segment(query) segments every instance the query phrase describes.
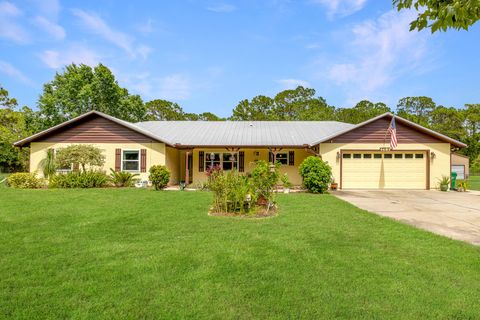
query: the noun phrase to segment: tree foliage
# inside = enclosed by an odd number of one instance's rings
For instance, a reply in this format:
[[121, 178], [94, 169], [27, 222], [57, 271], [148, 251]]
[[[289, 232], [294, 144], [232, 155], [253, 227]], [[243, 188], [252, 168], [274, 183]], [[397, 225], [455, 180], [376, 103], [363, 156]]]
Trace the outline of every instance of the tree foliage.
[[83, 172], [87, 172], [86, 171], [87, 166], [92, 167], [101, 167], [105, 162], [105, 157], [102, 152], [102, 150], [92, 145], [78, 144], [74, 144], [57, 150], [56, 157], [57, 164], [62, 167], [69, 166], [76, 164], [80, 165]]
[[303, 184], [310, 192], [315, 193], [324, 193], [328, 190], [329, 186], [332, 181], [332, 176], [331, 167], [325, 162], [320, 158], [316, 156], [309, 156], [303, 160], [299, 167], [299, 172], [302, 178]]
[[130, 95], [128, 90], [119, 86], [112, 72], [105, 66], [101, 64], [93, 68], [83, 64], [78, 65], [72, 64], [65, 67], [62, 73], [56, 73], [54, 79], [44, 85], [43, 92], [38, 101], [37, 128], [44, 129], [53, 126], [92, 110], [96, 110], [124, 120], [134, 122], [143, 120], [145, 116], [145, 107], [141, 98], [137, 95]]
[[200, 114], [190, 113], [186, 113], [180, 105], [176, 103], [165, 100], [159, 99], [158, 99], [147, 102], [145, 105], [146, 109], [146, 120], [157, 121], [167, 120], [170, 121], [182, 121], [180, 120], [196, 121], [200, 120], [205, 121], [219, 121], [223, 119], [210, 112], [205, 112]]
[[433, 33], [439, 30], [444, 31], [451, 29], [459, 30], [462, 29], [466, 30], [480, 19], [480, 0], [393, 0], [393, 3], [399, 11], [407, 9], [415, 9], [418, 13], [417, 18], [410, 23], [410, 31], [416, 30], [420, 31], [428, 27]]
[[[32, 132], [28, 130], [25, 118], [25, 113], [21, 111], [16, 110], [17, 102], [15, 98], [10, 98], [7, 90], [0, 86], [0, 171], [22, 171], [27, 169], [28, 165], [28, 156], [29, 150], [28, 148], [20, 149], [13, 146], [13, 143], [27, 136]], [[29, 110], [31, 109], [25, 108], [23, 110]]]

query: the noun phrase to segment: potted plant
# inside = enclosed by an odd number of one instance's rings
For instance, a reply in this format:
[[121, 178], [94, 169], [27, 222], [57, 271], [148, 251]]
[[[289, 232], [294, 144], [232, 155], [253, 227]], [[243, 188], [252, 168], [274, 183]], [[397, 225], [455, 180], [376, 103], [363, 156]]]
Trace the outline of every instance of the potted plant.
[[338, 183], [335, 182], [335, 179], [332, 178], [332, 181], [330, 187], [331, 190], [337, 190], [338, 188]]
[[282, 175], [281, 179], [283, 186], [283, 192], [287, 194], [289, 193], [291, 188], [293, 185], [290, 181], [287, 174], [285, 173], [286, 174]]
[[463, 192], [467, 191], [468, 185], [466, 181], [460, 181], [459, 180], [458, 185], [457, 191], [462, 192]]
[[440, 190], [445, 192], [448, 191], [450, 182], [450, 178], [447, 176], [442, 176], [441, 180], [440, 178], [439, 180]]

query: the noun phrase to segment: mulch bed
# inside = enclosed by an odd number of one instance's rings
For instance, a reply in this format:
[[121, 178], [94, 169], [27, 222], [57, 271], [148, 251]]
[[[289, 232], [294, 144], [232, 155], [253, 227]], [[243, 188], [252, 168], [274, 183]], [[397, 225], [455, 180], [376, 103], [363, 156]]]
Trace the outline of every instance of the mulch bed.
[[228, 212], [212, 212], [212, 209], [209, 210], [208, 215], [211, 216], [223, 216], [228, 217], [249, 218], [268, 218], [273, 217], [278, 215], [278, 209], [275, 205], [274, 207], [270, 208], [267, 214], [267, 208], [265, 207], [258, 207], [256, 211], [251, 213], [244, 214]]

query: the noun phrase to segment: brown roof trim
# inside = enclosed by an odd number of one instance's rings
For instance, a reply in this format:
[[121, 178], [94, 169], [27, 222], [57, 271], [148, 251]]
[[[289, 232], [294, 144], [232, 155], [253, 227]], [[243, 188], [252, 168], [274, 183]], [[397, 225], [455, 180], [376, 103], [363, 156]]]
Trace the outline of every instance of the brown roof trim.
[[274, 148], [295, 149], [302, 149], [307, 145], [186, 145], [178, 144], [178, 143], [173, 146], [178, 149], [190, 149], [197, 148], [201, 149], [210, 148], [214, 149], [223, 148], [236, 148], [249, 149], [270, 148]]
[[358, 124], [353, 127], [334, 134], [325, 138], [320, 141], [314, 143], [310, 145], [312, 146], [330, 140], [343, 134], [354, 130], [364, 126], [377, 120], [386, 117], [391, 117], [395, 116], [395, 119], [402, 123], [414, 128], [424, 133], [428, 134], [437, 138], [441, 140], [449, 143], [457, 147], [467, 147], [467, 145], [459, 141], [417, 124], [413, 122], [399, 116], [393, 114], [388, 112]]
[[149, 132], [137, 127], [133, 124], [128, 122], [103, 113], [98, 111], [93, 110], [74, 118], [40, 132], [18, 141], [12, 144], [17, 147], [21, 147], [42, 137], [46, 135], [56, 131], [68, 125], [79, 121], [91, 115], [97, 115], [127, 128], [133, 131], [137, 132], [150, 138], [156, 141], [162, 142], [168, 145], [173, 146], [173, 144], [160, 139], [156, 136]]

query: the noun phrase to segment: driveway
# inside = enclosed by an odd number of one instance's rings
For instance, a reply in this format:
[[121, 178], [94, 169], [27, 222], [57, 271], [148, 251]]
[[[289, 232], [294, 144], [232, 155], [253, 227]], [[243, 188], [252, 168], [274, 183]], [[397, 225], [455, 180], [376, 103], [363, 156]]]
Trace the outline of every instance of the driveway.
[[480, 192], [476, 191], [463, 193], [420, 190], [345, 190], [333, 192], [334, 195], [360, 208], [410, 224], [429, 231], [455, 239], [469, 242], [476, 245], [480, 245]]

